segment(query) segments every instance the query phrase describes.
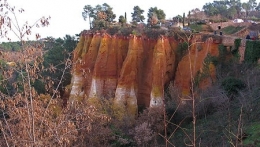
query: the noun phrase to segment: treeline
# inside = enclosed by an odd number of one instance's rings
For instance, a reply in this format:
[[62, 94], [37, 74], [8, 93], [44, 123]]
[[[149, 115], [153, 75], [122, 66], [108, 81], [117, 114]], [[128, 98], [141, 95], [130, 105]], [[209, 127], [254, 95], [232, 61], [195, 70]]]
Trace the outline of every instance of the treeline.
[[[256, 0], [250, 0], [247, 2], [243, 2], [242, 4], [240, 0], [222, 0], [220, 1], [214, 1], [211, 3], [206, 3], [203, 7], [203, 9], [206, 15], [209, 16], [215, 16], [219, 15], [223, 18], [229, 19], [240, 18], [246, 18], [250, 17], [250, 18], [254, 17], [255, 19], [256, 15], [257, 14], [258, 14], [257, 17], [259, 17], [260, 5], [260, 3], [257, 4]], [[259, 13], [256, 13], [257, 12]], [[253, 14], [255, 15], [252, 15]]]
[[[43, 46], [43, 59], [42, 63], [38, 65], [40, 69], [41, 68], [45, 68], [38, 73], [40, 78], [39, 78], [32, 83], [32, 85], [39, 94], [48, 92], [45, 87], [46, 83], [52, 81], [52, 86], [56, 87], [60, 81], [60, 90], [70, 83], [71, 76], [70, 71], [70, 67], [66, 66], [67, 61], [71, 59], [71, 53], [76, 46], [77, 40], [74, 36], [67, 35], [63, 38], [57, 38], [57, 39], [50, 37], [47, 38], [42, 41], [31, 41], [25, 45], [27, 46], [31, 45], [36, 47]], [[18, 88], [11, 84], [15, 82], [19, 83], [21, 79], [20, 75], [14, 71], [12, 66], [20, 66], [19, 61], [14, 61], [13, 65], [8, 65], [7, 62], [1, 59], [0, 62], [1, 67], [0, 70], [0, 91], [5, 94], [12, 95], [22, 89], [18, 83]], [[9, 42], [7, 43], [1, 43], [5, 45], [8, 44], [12, 45], [16, 44], [20, 45], [15, 51], [21, 50], [21, 45], [20, 42]], [[3, 72], [12, 70], [10, 78], [4, 78], [6, 73]], [[41, 58], [36, 56], [34, 60], [38, 60]], [[64, 77], [61, 79], [62, 75]], [[35, 61], [31, 61], [32, 63]]]
[[[89, 21], [90, 29], [96, 30], [97, 29], [106, 29], [108, 28], [115, 23], [114, 19], [116, 18], [116, 14], [114, 14], [113, 9], [111, 6], [106, 3], [103, 3], [105, 4], [93, 6], [89, 5], [84, 6], [83, 10], [82, 15], [84, 19]], [[162, 9], [158, 9], [157, 7], [152, 7], [148, 10], [147, 17], [147, 24], [151, 26], [153, 26], [164, 22], [166, 15]], [[134, 6], [132, 15], [132, 22], [133, 24], [137, 24], [139, 22], [143, 22], [145, 19], [144, 12], [143, 8], [142, 10], [139, 6]], [[122, 26], [126, 24], [127, 20], [127, 18], [126, 13], [119, 16], [119, 20], [118, 21]]]
[[2, 42], [0, 45], [0, 49], [8, 51], [16, 51], [20, 50], [21, 46], [21, 42], [17, 41], [18, 42]]
[[[225, 20], [237, 18], [249, 19], [258, 20], [260, 17], [260, 3], [257, 4], [256, 0], [250, 0], [247, 2], [243, 2], [243, 3], [239, 0], [218, 0], [204, 4], [202, 10], [195, 8], [189, 11], [186, 17], [184, 12], [183, 15], [178, 15], [172, 18], [172, 20], [167, 20], [174, 22], [185, 22], [191, 23], [191, 21], [196, 21], [205, 19], [216, 20], [216, 19], [221, 20]], [[121, 26], [125, 26], [129, 20], [125, 14], [120, 15], [118, 21], [115, 21], [116, 15], [113, 11], [112, 7], [106, 3], [101, 5], [97, 5], [94, 7], [90, 5], [84, 5], [82, 15], [84, 20], [88, 20], [90, 29], [94, 30], [101, 29], [106, 29], [116, 24], [116, 25], [120, 24]], [[144, 22], [145, 19], [147, 19], [147, 26], [150, 27], [157, 26], [166, 22], [166, 15], [163, 10], [156, 7], [151, 7], [148, 11], [146, 18], [144, 14], [144, 10], [138, 6], [134, 6], [133, 11], [131, 14], [131, 21], [130, 21], [132, 25], [136, 25], [137, 23]]]

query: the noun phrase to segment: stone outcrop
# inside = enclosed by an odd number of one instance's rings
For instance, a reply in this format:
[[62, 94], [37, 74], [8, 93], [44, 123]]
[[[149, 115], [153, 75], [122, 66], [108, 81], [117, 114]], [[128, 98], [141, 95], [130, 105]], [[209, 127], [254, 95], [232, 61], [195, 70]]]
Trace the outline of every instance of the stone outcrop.
[[[182, 59], [178, 64], [175, 77], [174, 82], [175, 87], [181, 92], [183, 98], [190, 95], [192, 84], [191, 80], [195, 81], [193, 83], [198, 85], [200, 88], [204, 88], [208, 87], [215, 81], [216, 75], [215, 67], [209, 58], [213, 57], [217, 57], [218, 55], [218, 44], [213, 43], [213, 42], [212, 38], [207, 39], [204, 43], [199, 43], [200, 39], [196, 38], [194, 38], [190, 47], [189, 51]], [[198, 82], [200, 83], [195, 83]]]
[[167, 84], [174, 83], [175, 87], [179, 89], [181, 95], [186, 96], [190, 94], [191, 80], [197, 78], [197, 86], [200, 88], [205, 88], [211, 85], [214, 81], [216, 77], [215, 72], [215, 67], [210, 57], [218, 56], [218, 44], [212, 38], [208, 38], [206, 41], [202, 41], [200, 34], [195, 36], [190, 41], [191, 45], [183, 57], [178, 57], [178, 51], [179, 43], [184, 41], [159, 35], [158, 39], [153, 39], [143, 36], [138, 36], [132, 35], [127, 37], [118, 35], [111, 36], [105, 33], [102, 34], [98, 33], [93, 34], [83, 33], [77, 46], [74, 51], [73, 66], [72, 75], [73, 73], [72, 81], [70, 87], [70, 101], [87, 100], [91, 98], [98, 99], [104, 98], [109, 99], [113, 99], [115, 105], [120, 107], [130, 114], [136, 114], [138, 107], [152, 107], [163, 106], [164, 96], [164, 89]]

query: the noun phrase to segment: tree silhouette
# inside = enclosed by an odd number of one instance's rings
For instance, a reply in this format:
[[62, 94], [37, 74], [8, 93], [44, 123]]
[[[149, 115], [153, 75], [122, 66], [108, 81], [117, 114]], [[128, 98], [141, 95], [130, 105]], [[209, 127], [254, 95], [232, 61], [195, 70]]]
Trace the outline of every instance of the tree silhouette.
[[[116, 14], [114, 14], [113, 9], [111, 6], [106, 3], [105, 3], [101, 5], [95, 5], [97, 6], [93, 8], [92, 6], [88, 5], [86, 5], [83, 9], [82, 15], [84, 20], [88, 17], [89, 19], [90, 27], [90, 29], [99, 29], [106, 28], [113, 22], [116, 17]], [[93, 18], [93, 20], [91, 23], [91, 19], [90, 18]]]
[[135, 22], [144, 22], [142, 21], [146, 18], [143, 16], [144, 9], [143, 11], [139, 6], [134, 6], [133, 10], [135, 11], [132, 13], [131, 12], [132, 16], [132, 21]]
[[89, 18], [89, 22], [90, 28], [91, 30], [92, 26], [91, 17], [93, 17], [94, 13], [94, 10], [91, 5], [85, 5], [83, 9], [82, 15], [85, 21], [88, 17]]
[[119, 23], [123, 26], [126, 22], [126, 20], [124, 16], [122, 14], [119, 18]]
[[160, 23], [164, 21], [166, 16], [163, 10], [159, 9], [156, 7], [151, 7], [148, 11], [148, 23], [152, 25], [157, 25], [155, 24]]

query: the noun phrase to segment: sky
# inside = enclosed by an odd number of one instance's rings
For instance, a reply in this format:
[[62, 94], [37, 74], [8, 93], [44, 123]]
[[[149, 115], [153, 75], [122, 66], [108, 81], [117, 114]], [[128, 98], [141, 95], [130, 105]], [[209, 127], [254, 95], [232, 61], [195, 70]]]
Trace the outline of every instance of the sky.
[[[108, 3], [113, 9], [113, 11], [117, 16], [115, 20], [118, 21], [119, 15], [124, 15], [126, 11], [128, 20], [131, 20], [131, 14], [133, 11], [134, 6], [138, 6], [145, 11], [143, 16], [147, 17], [147, 12], [150, 7], [156, 7], [165, 11], [166, 19], [169, 19], [180, 14], [186, 13], [187, 14], [189, 10], [196, 8], [202, 9], [203, 5], [209, 2], [213, 2], [213, 0], [155, 0], [6, 0], [10, 5], [16, 7], [16, 9], [23, 8], [25, 12], [17, 15], [18, 20], [21, 26], [24, 22], [28, 21], [29, 24], [33, 24], [36, 20], [43, 16], [51, 17], [49, 26], [45, 28], [33, 28], [32, 33], [31, 39], [35, 39], [35, 34], [39, 33], [43, 39], [44, 38], [50, 36], [56, 38], [60, 37], [63, 38], [66, 34], [71, 35], [79, 34], [82, 30], [89, 29], [89, 22], [84, 20], [82, 16], [83, 8], [86, 5], [90, 5], [94, 7], [99, 4]], [[12, 41], [18, 39], [10, 33], [10, 31], [9, 35]], [[241, 0], [241, 2], [246, 2], [243, 0]]]

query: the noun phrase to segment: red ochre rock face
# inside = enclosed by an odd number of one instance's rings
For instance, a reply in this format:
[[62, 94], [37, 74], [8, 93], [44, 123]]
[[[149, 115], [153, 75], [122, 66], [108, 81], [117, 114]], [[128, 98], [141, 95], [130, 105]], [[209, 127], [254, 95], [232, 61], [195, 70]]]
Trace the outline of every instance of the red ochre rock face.
[[213, 40], [210, 38], [206, 40], [206, 41], [202, 43], [198, 40], [195, 37], [192, 41], [190, 48], [188, 52], [181, 60], [178, 64], [174, 81], [174, 86], [180, 91], [182, 96], [185, 100], [185, 96], [189, 96], [191, 91], [191, 80], [192, 78], [196, 80], [197, 81], [199, 77], [203, 74], [203, 78], [200, 78], [198, 84], [200, 88], [204, 89], [208, 87], [214, 82], [216, 78], [216, 74], [215, 67], [212, 62], [208, 61], [205, 61], [207, 57], [213, 56], [217, 57], [218, 55], [218, 44], [213, 43]]
[[164, 94], [164, 86], [172, 82], [175, 88], [179, 89], [180, 93], [183, 97], [190, 95], [191, 78], [207, 73], [207, 75], [200, 79], [198, 86], [203, 89], [209, 87], [216, 78], [216, 73], [214, 64], [206, 59], [210, 56], [218, 56], [218, 44], [214, 43], [213, 38], [208, 38], [205, 42], [201, 42], [200, 36], [196, 36], [189, 42], [192, 42], [189, 49], [185, 55], [177, 62], [177, 48], [180, 41], [160, 35], [157, 39], [150, 39], [144, 36], [137, 36], [131, 35], [127, 37], [114, 35], [96, 33], [91, 35], [86, 33], [81, 36], [76, 49], [74, 50], [72, 75], [73, 75], [70, 87], [70, 101], [81, 100], [87, 100], [92, 98], [101, 99], [101, 98], [112, 99], [116, 106], [120, 107], [128, 113], [136, 115], [139, 107], [152, 107], [163, 106]]

